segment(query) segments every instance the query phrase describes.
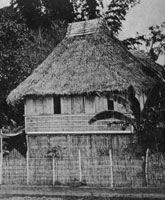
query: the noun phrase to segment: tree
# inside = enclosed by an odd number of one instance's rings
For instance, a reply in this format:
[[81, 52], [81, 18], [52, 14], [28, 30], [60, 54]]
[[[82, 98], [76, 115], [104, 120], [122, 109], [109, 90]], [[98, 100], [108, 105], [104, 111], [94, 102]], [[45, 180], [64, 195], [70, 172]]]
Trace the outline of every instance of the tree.
[[77, 10], [79, 10], [79, 15], [78, 20], [93, 19], [97, 18], [101, 16], [100, 12], [103, 7], [103, 3], [102, 0], [80, 0], [79, 4], [78, 2], [76, 3], [77, 7]]
[[16, 20], [11, 20], [8, 18], [2, 13], [1, 12], [0, 21], [0, 51], [1, 55], [0, 60], [0, 92], [1, 90], [0, 106], [1, 110], [0, 111], [0, 120], [1, 126], [7, 121], [9, 113], [9, 107], [6, 102], [6, 98], [8, 93], [15, 87], [16, 87], [19, 82], [24, 79], [24, 77], [28, 74], [30, 69], [25, 69], [25, 66], [29, 66], [27, 65], [29, 64], [24, 62], [24, 59], [26, 52], [24, 47], [29, 38], [28, 29], [25, 24], [18, 24]]
[[39, 27], [50, 28], [51, 28], [51, 25], [52, 21], [57, 21], [61, 20], [66, 22], [67, 23], [72, 22], [74, 18], [75, 15], [73, 5], [70, 1], [71, 0], [55, 0], [57, 1], [51, 0], [12, 0], [11, 3], [12, 8], [19, 14], [20, 19], [24, 20], [30, 29], [38, 29]]
[[42, 5], [41, 0], [11, 0], [11, 5], [13, 9], [14, 9], [16, 13], [19, 13], [21, 19], [24, 20], [24, 19], [26, 20], [26, 24], [30, 27], [34, 29], [38, 28], [40, 25], [44, 23], [44, 18], [42, 10]]
[[12, 6], [23, 18], [26, 22], [29, 27], [35, 29], [41, 26], [49, 28], [52, 21], [61, 20], [67, 22], [65, 23], [70, 23], [74, 21], [81, 21], [87, 19], [92, 19], [97, 18], [101, 16], [106, 19], [108, 25], [112, 31], [112, 35], [117, 35], [121, 29], [122, 25], [122, 21], [125, 20], [126, 15], [131, 7], [135, 6], [141, 0], [113, 0], [108, 4], [108, 9], [104, 14], [103, 9], [103, 0], [71, 0], [73, 1], [67, 0], [27, 0], [12, 0]]
[[151, 58], [155, 61], [159, 58], [160, 55], [164, 55], [165, 53], [165, 33], [164, 35], [165, 27], [165, 22], [162, 22], [160, 25], [152, 26], [149, 27], [149, 34], [147, 35], [140, 35], [138, 32], [137, 35], [135, 38], [129, 38], [124, 40], [123, 43], [128, 49], [141, 49], [149, 54]]
[[42, 4], [44, 11], [44, 13], [49, 22], [56, 20], [62, 20], [68, 22], [66, 23], [71, 23], [74, 19], [75, 15], [73, 5], [70, 0], [42, 0]]
[[137, 144], [140, 145], [141, 149], [141, 153], [143, 154], [145, 153], [147, 148], [148, 148], [153, 151], [160, 151], [160, 150], [165, 152], [164, 144], [165, 138], [165, 134], [164, 136], [163, 132], [165, 129], [165, 82], [160, 80], [153, 86], [148, 95], [143, 109], [141, 111], [140, 106], [140, 104], [138, 100], [135, 96], [135, 91], [133, 87], [131, 85], [128, 89], [127, 94], [127, 98], [124, 98], [126, 97], [115, 94], [106, 94], [107, 98], [112, 98], [119, 103], [121, 103], [125, 106], [129, 106], [130, 109], [132, 113], [133, 117], [130, 117], [120, 112], [115, 111], [111, 110], [101, 112], [97, 114], [92, 118], [90, 119], [89, 124], [91, 124], [98, 120], [114, 118], [115, 119], [121, 120], [123, 123], [123, 129], [125, 129], [129, 123], [130, 124], [134, 127], [135, 134], [137, 139]]
[[10, 91], [16, 87], [20, 83], [28, 76], [32, 73], [32, 72], [52, 51], [59, 41], [61, 41], [65, 34], [66, 26], [61, 22], [52, 23], [50, 29], [39, 28], [38, 30], [30, 30], [25, 23], [21, 23], [17, 21], [16, 17], [13, 21], [8, 15], [7, 17], [1, 9], [0, 22], [0, 55], [1, 53], [0, 62], [0, 115], [0, 121], [1, 127], [9, 123], [10, 123], [10, 119], [14, 119], [19, 125], [23, 120], [23, 106], [18, 106], [12, 107], [6, 103], [6, 98]]
[[22, 156], [26, 157], [27, 147], [26, 139], [26, 135], [24, 129], [25, 128], [23, 128], [20, 134], [14, 136], [14, 135], [7, 138], [4, 138], [3, 141], [3, 152], [4, 156], [6, 155], [15, 148]]
[[126, 16], [131, 7], [135, 6], [138, 3], [140, 3], [140, 0], [112, 0], [108, 6], [108, 10], [105, 12], [104, 16], [110, 29], [112, 33], [112, 35], [118, 35], [118, 34], [122, 27], [122, 21], [126, 19]]
[[74, 21], [74, 20], [78, 21], [86, 19], [93, 19], [99, 16], [100, 11], [99, 6], [103, 7], [102, 0], [78, 0], [80, 1], [72, 0], [73, 1], [67, 0], [34, 0], [36, 1], [30, 0], [29, 1], [23, 0], [12, 0], [11, 3], [12, 6], [16, 11], [18, 13], [24, 18], [26, 22], [29, 27], [35, 29], [39, 27], [40, 26], [49, 28], [50, 25], [52, 21], [59, 20], [65, 21], [66, 23], [70, 23]]
[[[0, 120], [0, 128], [2, 128], [4, 133], [19, 132], [21, 127], [23, 133], [24, 133], [24, 109], [23, 102], [21, 102], [17, 105], [13, 106], [7, 104], [6, 99], [11, 90], [15, 88], [20, 83], [31, 74], [34, 69], [50, 54], [59, 41], [61, 41], [65, 34], [66, 28], [62, 22], [58, 21], [55, 23], [52, 22], [50, 29], [39, 28], [36, 30], [30, 30], [25, 23], [24, 23], [18, 19], [16, 14], [11, 8], [7, 8], [7, 13], [5, 9], [0, 10], [0, 56]], [[24, 156], [26, 156], [26, 140], [25, 133], [8, 139], [4, 139], [4, 148], [10, 151], [15, 148]]]

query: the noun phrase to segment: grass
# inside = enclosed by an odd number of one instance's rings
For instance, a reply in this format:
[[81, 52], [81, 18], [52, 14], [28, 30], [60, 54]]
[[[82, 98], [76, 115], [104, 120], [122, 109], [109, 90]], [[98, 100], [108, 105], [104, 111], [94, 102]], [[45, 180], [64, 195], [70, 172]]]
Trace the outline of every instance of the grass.
[[143, 197], [145, 198], [141, 198], [129, 197], [131, 198], [125, 197], [96, 197], [92, 196], [84, 197], [75, 197], [71, 196], [61, 197], [53, 197], [41, 196], [43, 197], [39, 196], [11, 196], [13, 197], [9, 196], [3, 196], [1, 197], [0, 195], [0, 199], [7, 200], [164, 200], [165, 198], [149, 198]]

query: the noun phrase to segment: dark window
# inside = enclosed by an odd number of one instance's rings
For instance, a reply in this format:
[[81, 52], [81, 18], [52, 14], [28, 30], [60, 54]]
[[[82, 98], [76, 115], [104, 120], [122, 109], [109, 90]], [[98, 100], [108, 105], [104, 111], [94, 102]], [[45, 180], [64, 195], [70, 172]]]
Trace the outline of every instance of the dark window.
[[108, 99], [108, 110], [114, 110], [114, 104], [113, 100]]
[[59, 96], [55, 96], [54, 99], [54, 114], [61, 114], [61, 106], [60, 97]]

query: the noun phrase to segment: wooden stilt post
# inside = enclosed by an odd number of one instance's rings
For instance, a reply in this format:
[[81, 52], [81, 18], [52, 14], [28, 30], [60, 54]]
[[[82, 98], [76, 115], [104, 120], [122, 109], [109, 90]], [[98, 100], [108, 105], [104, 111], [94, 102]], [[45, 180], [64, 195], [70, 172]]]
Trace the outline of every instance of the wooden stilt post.
[[133, 168], [134, 163], [132, 159], [131, 159], [130, 163], [130, 167], [131, 177], [131, 187], [135, 186], [134, 185], [134, 166]]
[[148, 159], [149, 153], [149, 149], [148, 147], [146, 153], [145, 166], [145, 181], [147, 185], [148, 183]]
[[27, 185], [29, 185], [29, 142], [28, 135], [26, 135], [27, 145], [27, 150], [26, 157], [26, 161], [27, 175]]
[[111, 183], [111, 187], [112, 189], [114, 184], [113, 173], [113, 166], [112, 153], [111, 148], [109, 151], [110, 167], [110, 171]]
[[0, 158], [0, 184], [2, 184], [3, 170], [3, 142], [2, 129], [0, 132], [1, 132], [0, 141], [1, 148], [1, 152], [0, 155], [1, 153]]
[[79, 180], [81, 183], [82, 179], [82, 170], [81, 157], [81, 150], [79, 148]]
[[52, 159], [52, 163], [53, 177], [53, 185], [55, 185], [55, 157], [53, 155]]

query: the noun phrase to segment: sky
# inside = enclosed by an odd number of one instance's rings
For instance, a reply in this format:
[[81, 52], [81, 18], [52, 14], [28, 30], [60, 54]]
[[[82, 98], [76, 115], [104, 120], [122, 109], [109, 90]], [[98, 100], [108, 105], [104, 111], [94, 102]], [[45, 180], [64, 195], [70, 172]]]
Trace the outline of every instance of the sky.
[[123, 30], [124, 30], [121, 35], [124, 39], [125, 38], [129, 35], [130, 36], [135, 36], [136, 32], [143, 33], [147, 33], [147, 28], [152, 25], [160, 24], [161, 22], [165, 21], [165, 0], [141, 0], [141, 3], [132, 8], [128, 14], [126, 20], [123, 24]]
[[[141, 3], [130, 10], [126, 18], [126, 21], [123, 22], [123, 29], [119, 36], [120, 36], [120, 39], [124, 39], [130, 37], [134, 37], [138, 31], [141, 34], [146, 34], [149, 26], [158, 24], [158, 26], [161, 22], [165, 21], [165, 0], [141, 0]], [[5, 6], [9, 5], [10, 0], [0, 0], [0, 8]], [[104, 4], [105, 7], [111, 0], [103, 0]], [[165, 56], [163, 56], [160, 61], [160, 63], [165, 63]]]
[[9, 5], [10, 1], [11, 0], [0, 0], [0, 8], [4, 7], [5, 6]]

